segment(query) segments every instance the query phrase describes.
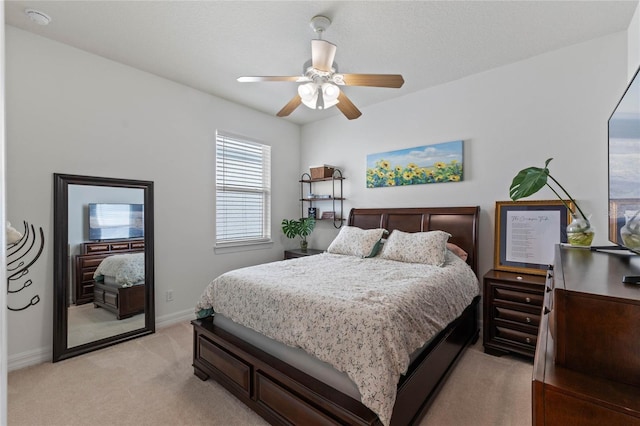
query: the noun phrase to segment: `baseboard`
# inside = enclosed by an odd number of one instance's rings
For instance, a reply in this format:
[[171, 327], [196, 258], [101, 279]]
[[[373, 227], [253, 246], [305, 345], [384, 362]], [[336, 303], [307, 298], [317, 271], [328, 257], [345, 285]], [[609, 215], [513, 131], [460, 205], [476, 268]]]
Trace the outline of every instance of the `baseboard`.
[[8, 363], [7, 367], [9, 372], [30, 366], [40, 364], [46, 362], [51, 362], [53, 350], [51, 345], [43, 348], [39, 348], [13, 355], [8, 357]]
[[[39, 348], [12, 355], [7, 358], [7, 368], [8, 372], [47, 362], [51, 362], [52, 358], [52, 346]], [[193, 308], [173, 313], [156, 318], [156, 329], [164, 328], [178, 323], [192, 320], [196, 318]]]
[[160, 317], [156, 317], [156, 329], [164, 328], [182, 322], [186, 321], [190, 321], [196, 318], [195, 312], [193, 308], [185, 310], [165, 315]]

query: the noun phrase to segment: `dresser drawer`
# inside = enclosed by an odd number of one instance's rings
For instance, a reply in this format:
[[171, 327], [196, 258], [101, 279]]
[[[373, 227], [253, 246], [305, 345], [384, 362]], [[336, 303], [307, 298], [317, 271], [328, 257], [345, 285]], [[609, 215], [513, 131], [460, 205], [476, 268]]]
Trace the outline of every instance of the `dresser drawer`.
[[110, 246], [110, 250], [112, 251], [116, 251], [129, 250], [130, 248], [130, 247], [129, 243], [120, 243], [116, 244], [111, 244]]
[[535, 306], [542, 306], [544, 297], [543, 292], [536, 293], [503, 288], [495, 286], [494, 288], [494, 292], [493, 296], [494, 300], [502, 300], [525, 304]]
[[105, 252], [109, 250], [109, 245], [107, 244], [85, 244], [85, 251], [87, 254], [90, 253], [94, 253]]
[[84, 257], [86, 258], [80, 258], [78, 259], [80, 266], [81, 269], [86, 269], [91, 268], [95, 269], [101, 262], [104, 258], [105, 257], [99, 257], [95, 258], [89, 257], [90, 258]]
[[495, 306], [494, 318], [509, 321], [535, 326], [537, 327], [540, 323], [540, 315], [537, 315], [526, 312], [522, 312], [510, 309]]

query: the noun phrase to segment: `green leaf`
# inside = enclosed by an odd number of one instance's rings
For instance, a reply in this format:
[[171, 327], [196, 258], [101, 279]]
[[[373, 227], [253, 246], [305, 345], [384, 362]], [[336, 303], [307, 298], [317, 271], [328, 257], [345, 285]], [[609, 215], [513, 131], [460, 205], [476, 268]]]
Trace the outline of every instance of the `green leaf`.
[[509, 190], [510, 197], [513, 201], [530, 196], [538, 191], [547, 184], [547, 179], [549, 175], [549, 171], [546, 167], [551, 159], [549, 159], [545, 164], [545, 168], [543, 169], [536, 167], [530, 167], [522, 170], [514, 177]]
[[291, 220], [283, 219], [281, 223], [282, 229], [284, 234], [289, 238], [294, 238], [299, 235], [304, 241], [306, 236], [310, 235], [314, 228], [316, 223], [314, 218], [302, 218], [299, 220]]

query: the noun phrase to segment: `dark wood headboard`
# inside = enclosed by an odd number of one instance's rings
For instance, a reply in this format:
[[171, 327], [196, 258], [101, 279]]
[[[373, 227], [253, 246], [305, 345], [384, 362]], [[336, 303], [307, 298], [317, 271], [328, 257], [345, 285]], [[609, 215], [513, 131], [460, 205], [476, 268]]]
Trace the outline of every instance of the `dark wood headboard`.
[[478, 277], [478, 240], [479, 206], [473, 207], [444, 207], [422, 208], [387, 208], [351, 209], [347, 225], [359, 227], [363, 229], [382, 228], [386, 229], [390, 232], [396, 229], [406, 232], [423, 232], [435, 230], [441, 230], [451, 234], [450, 242], [459, 246], [468, 253], [467, 262]]

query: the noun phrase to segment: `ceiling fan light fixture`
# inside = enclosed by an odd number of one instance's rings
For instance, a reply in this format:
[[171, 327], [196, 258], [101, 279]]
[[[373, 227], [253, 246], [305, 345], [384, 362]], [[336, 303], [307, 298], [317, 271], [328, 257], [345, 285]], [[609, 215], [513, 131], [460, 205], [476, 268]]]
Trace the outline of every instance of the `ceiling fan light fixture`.
[[309, 82], [309, 83], [298, 85], [298, 93], [303, 104], [309, 108], [320, 110], [330, 108], [338, 103], [338, 97], [340, 93], [340, 89], [335, 85], [327, 82], [323, 83]]
[[339, 87], [331, 83], [325, 83], [323, 84], [322, 85], [322, 91], [324, 96], [325, 102], [325, 103], [330, 102], [336, 101], [340, 93], [340, 91]]
[[299, 85], [298, 88], [298, 93], [303, 100], [311, 101], [316, 98], [317, 91], [317, 87], [314, 82], [310, 82], [308, 83]]

